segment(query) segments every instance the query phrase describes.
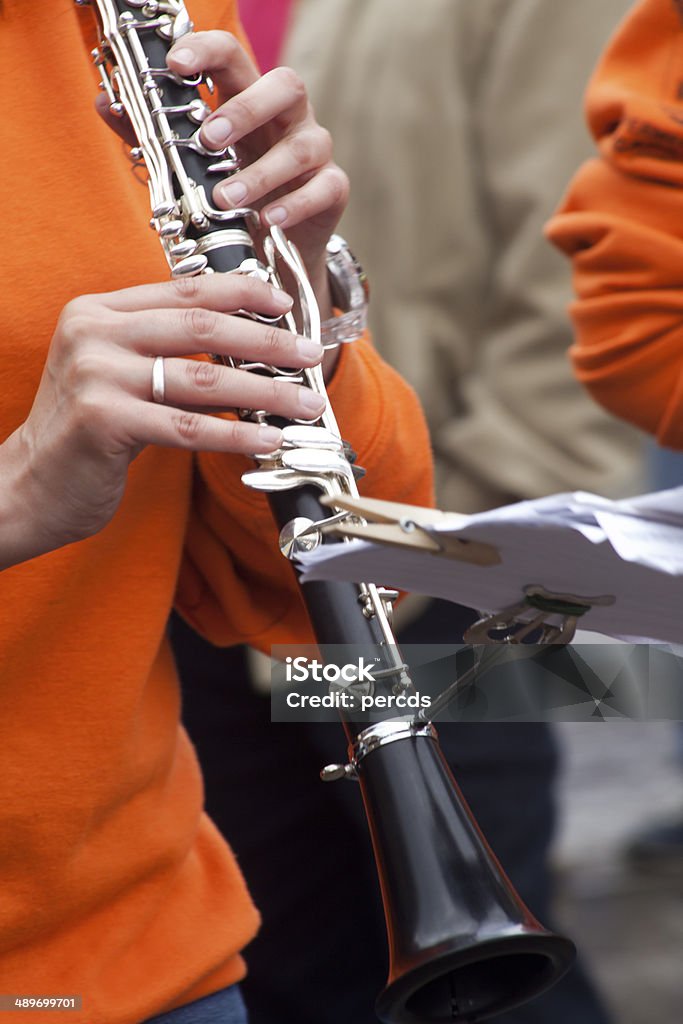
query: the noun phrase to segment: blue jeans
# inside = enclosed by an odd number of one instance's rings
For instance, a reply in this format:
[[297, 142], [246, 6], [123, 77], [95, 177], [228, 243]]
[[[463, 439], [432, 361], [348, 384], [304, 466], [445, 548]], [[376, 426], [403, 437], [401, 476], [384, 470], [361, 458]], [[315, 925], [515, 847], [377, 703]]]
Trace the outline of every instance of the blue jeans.
[[171, 1011], [149, 1019], [143, 1024], [248, 1024], [247, 1013], [238, 984], [230, 987]]

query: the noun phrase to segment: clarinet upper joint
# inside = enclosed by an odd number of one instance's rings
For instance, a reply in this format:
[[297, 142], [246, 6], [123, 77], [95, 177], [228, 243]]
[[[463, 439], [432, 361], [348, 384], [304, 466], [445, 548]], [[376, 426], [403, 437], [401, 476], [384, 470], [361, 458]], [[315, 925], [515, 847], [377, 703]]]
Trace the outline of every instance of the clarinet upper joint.
[[[231, 147], [207, 151], [199, 137], [201, 126], [211, 109], [207, 101], [214, 84], [203, 74], [184, 77], [170, 70], [164, 61], [168, 47], [194, 28], [181, 0], [129, 0], [125, 3], [110, 0], [96, 0], [78, 5], [94, 7], [97, 11], [100, 41], [91, 54], [100, 76], [100, 87], [108, 97], [110, 111], [119, 118], [127, 114], [138, 143], [130, 153], [136, 169], [143, 163], [147, 171], [152, 213], [151, 227], [158, 233], [173, 276], [188, 276], [208, 271], [207, 250], [219, 246], [236, 246], [243, 258], [254, 251], [250, 234], [239, 227], [256, 216], [251, 209], [223, 211], [211, 202], [205, 185], [198, 178], [196, 159], [204, 160], [202, 171], [214, 177], [239, 170], [239, 160]], [[215, 235], [214, 226], [232, 225], [235, 230]]]

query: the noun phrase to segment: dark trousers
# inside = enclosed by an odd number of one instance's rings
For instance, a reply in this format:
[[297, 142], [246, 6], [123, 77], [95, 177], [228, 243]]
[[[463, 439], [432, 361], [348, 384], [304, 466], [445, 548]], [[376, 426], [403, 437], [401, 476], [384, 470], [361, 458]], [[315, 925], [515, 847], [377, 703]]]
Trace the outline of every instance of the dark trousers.
[[[242, 650], [220, 651], [207, 645], [176, 618], [171, 632], [184, 686], [184, 721], [199, 753], [205, 777], [207, 811], [232, 844], [264, 921], [262, 931], [245, 952], [250, 974], [241, 986], [253, 1024], [375, 1024], [374, 999], [385, 983], [387, 971], [385, 931], [375, 868], [360, 796], [352, 782], [320, 783], [317, 773], [324, 764], [347, 760], [342, 727], [324, 724], [271, 724], [269, 699], [255, 695], [248, 681]], [[443, 751], [487, 839], [524, 901], [544, 925], [551, 926], [548, 851], [554, 826], [554, 782], [558, 767], [557, 746], [549, 727], [542, 724], [467, 724], [445, 724], [438, 728]], [[549, 993], [498, 1020], [503, 1024], [606, 1024], [608, 1018], [583, 970], [577, 966]], [[402, 643], [454, 643], [471, 618], [471, 612], [437, 601], [428, 614], [401, 634]]]

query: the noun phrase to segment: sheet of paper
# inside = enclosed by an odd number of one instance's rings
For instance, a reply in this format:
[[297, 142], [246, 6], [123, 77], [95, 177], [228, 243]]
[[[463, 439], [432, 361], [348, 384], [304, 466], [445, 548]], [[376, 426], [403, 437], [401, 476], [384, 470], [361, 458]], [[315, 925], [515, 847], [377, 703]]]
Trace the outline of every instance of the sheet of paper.
[[426, 553], [357, 541], [346, 544], [326, 545], [302, 557], [305, 579], [369, 580], [390, 586], [447, 599], [483, 611], [498, 611], [521, 600], [525, 585], [540, 585], [551, 591], [587, 598], [611, 594], [616, 600], [611, 607], [595, 607], [580, 620], [583, 628], [616, 636], [675, 643], [683, 641], [683, 487], [617, 502], [586, 493], [563, 494], [517, 504], [471, 516], [456, 524], [436, 519], [429, 531], [434, 538], [447, 534], [493, 544], [501, 554], [502, 564], [485, 568]]

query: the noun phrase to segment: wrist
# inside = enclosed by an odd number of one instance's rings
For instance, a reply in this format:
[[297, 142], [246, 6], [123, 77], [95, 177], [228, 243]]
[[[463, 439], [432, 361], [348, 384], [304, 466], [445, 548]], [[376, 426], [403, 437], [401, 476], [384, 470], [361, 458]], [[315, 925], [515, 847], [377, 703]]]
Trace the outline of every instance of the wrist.
[[55, 547], [44, 536], [36, 517], [34, 500], [30, 492], [28, 462], [20, 430], [18, 430], [0, 445], [0, 553], [0, 571], [43, 554]]

